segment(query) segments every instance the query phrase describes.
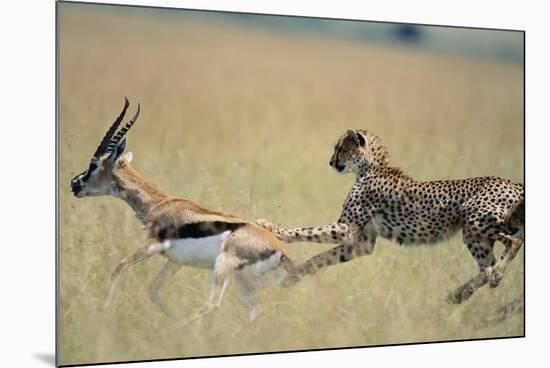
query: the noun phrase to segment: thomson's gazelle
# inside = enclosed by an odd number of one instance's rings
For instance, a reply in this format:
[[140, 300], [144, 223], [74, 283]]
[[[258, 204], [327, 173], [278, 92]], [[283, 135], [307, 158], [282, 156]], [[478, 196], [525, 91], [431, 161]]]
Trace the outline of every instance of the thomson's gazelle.
[[189, 200], [170, 196], [162, 192], [146, 181], [130, 164], [133, 155], [129, 152], [123, 156], [127, 142], [125, 136], [138, 117], [140, 109], [139, 104], [136, 114], [128, 123], [118, 130], [130, 103], [125, 98], [125, 105], [121, 113], [109, 129], [99, 145], [86, 170], [72, 179], [70, 188], [76, 197], [111, 195], [125, 201], [135, 212], [137, 217], [148, 228], [148, 235], [144, 246], [121, 261], [112, 274], [106, 305], [110, 303], [116, 285], [123, 271], [129, 266], [159, 253], [168, 259], [150, 285], [149, 292], [151, 301], [160, 306], [167, 315], [172, 315], [159, 296], [160, 287], [183, 266], [188, 266], [213, 269], [211, 281], [206, 302], [200, 309], [182, 321], [183, 324], [199, 318], [215, 310], [220, 304], [230, 278], [234, 275], [251, 323], [258, 317], [259, 311], [255, 298], [256, 289], [271, 282], [278, 283], [286, 274], [292, 264], [285, 254], [284, 244], [269, 231], [255, 224], [237, 217], [209, 210]]

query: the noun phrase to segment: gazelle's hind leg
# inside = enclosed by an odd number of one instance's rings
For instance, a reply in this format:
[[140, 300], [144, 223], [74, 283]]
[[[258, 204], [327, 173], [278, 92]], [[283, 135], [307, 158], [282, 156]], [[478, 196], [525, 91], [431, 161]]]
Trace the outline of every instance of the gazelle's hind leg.
[[188, 324], [209, 314], [216, 310], [220, 305], [226, 288], [235, 269], [241, 265], [242, 261], [237, 257], [228, 253], [222, 253], [217, 257], [211, 279], [207, 299], [203, 306], [188, 317], [180, 321], [178, 324], [181, 327], [187, 326]]
[[246, 276], [239, 272], [235, 272], [235, 280], [238, 287], [239, 297], [240, 300], [247, 312], [248, 322], [243, 325], [240, 325], [232, 334], [232, 336], [236, 336], [238, 334], [245, 328], [249, 326], [261, 316], [261, 309], [259, 305], [256, 300], [256, 296], [257, 288], [253, 281]]
[[256, 294], [257, 290], [255, 286], [252, 281], [248, 280], [246, 276], [242, 274], [237, 272], [235, 275], [235, 279], [237, 284], [239, 288], [239, 297], [248, 314], [248, 322], [254, 322], [261, 314], [261, 309], [259, 305], [256, 300]]
[[[248, 323], [237, 328], [231, 336], [235, 336], [245, 328], [251, 326], [262, 314], [260, 305], [256, 300], [256, 291], [265, 287], [274, 286], [278, 287], [289, 273], [293, 271], [294, 267], [293, 262], [282, 252], [278, 252], [270, 257], [271, 259], [279, 257], [277, 262], [265, 268], [254, 268], [255, 264], [249, 264], [241, 270], [235, 272], [235, 279], [239, 289], [239, 295], [241, 302], [247, 311], [248, 315]], [[249, 266], [253, 267], [250, 270]], [[266, 262], [265, 260], [260, 262]]]
[[168, 280], [174, 276], [181, 267], [179, 264], [169, 259], [157, 274], [151, 283], [149, 287], [149, 295], [150, 299], [154, 304], [158, 305], [166, 316], [170, 318], [174, 318], [174, 316], [166, 304], [162, 300], [160, 296], [160, 291], [164, 283]]
[[110, 305], [115, 290], [119, 282], [121, 276], [124, 271], [130, 266], [140, 262], [148, 258], [154, 254], [149, 253], [149, 248], [151, 244], [147, 244], [136, 251], [132, 254], [122, 259], [116, 267], [111, 276], [111, 281], [110, 285], [106, 299], [104, 303], [104, 307], [106, 308]]

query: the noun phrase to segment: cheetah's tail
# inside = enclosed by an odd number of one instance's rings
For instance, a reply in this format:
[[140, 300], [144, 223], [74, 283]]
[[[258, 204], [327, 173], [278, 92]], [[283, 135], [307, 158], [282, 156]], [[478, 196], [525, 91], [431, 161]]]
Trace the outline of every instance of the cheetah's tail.
[[511, 209], [505, 221], [506, 227], [510, 234], [518, 235], [518, 237], [523, 237], [524, 232], [525, 220], [525, 202], [522, 197], [521, 201], [517, 202]]
[[502, 322], [511, 316], [524, 311], [524, 293], [521, 293], [517, 298], [506, 304], [497, 309], [495, 313], [476, 325], [476, 327], [481, 328], [492, 326]]

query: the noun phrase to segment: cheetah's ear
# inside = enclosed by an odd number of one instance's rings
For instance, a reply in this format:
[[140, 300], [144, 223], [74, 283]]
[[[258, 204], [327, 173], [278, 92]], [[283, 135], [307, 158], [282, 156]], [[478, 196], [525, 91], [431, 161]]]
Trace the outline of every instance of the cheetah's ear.
[[347, 136], [358, 146], [364, 146], [365, 142], [365, 141], [364, 137], [360, 134], [353, 130], [349, 130], [348, 128], [347, 132]]
[[359, 145], [363, 147], [365, 146], [366, 141], [364, 136], [358, 131], [357, 133], [356, 131], [357, 136], [359, 140]]

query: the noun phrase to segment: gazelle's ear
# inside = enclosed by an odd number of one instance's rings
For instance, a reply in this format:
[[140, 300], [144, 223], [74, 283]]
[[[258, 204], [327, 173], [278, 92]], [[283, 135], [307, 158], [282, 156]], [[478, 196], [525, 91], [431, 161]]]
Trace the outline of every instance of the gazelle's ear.
[[124, 153], [123, 158], [129, 162], [131, 162], [133, 159], [133, 153], [131, 152], [129, 152], [125, 154]]

